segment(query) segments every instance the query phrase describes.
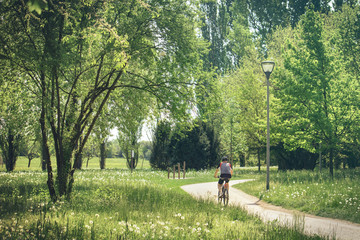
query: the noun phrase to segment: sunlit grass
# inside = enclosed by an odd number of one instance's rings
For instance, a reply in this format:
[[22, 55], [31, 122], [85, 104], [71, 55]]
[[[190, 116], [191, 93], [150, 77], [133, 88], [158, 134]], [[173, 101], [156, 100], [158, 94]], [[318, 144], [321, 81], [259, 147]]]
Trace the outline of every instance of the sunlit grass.
[[360, 169], [354, 170], [336, 170], [332, 180], [328, 172], [310, 171], [291, 171], [283, 172], [272, 171], [270, 175], [270, 191], [265, 191], [265, 181], [266, 176], [265, 172], [258, 176], [254, 182], [249, 182], [236, 186], [240, 189], [250, 194], [258, 197], [267, 202], [290, 209], [296, 209], [308, 213], [320, 216], [329, 217], [347, 220], [358, 223], [360, 223]]
[[[28, 167], [28, 159], [25, 157], [21, 156], [17, 159], [15, 167], [15, 171], [32, 171], [41, 170], [41, 167], [40, 158], [33, 158], [30, 164], [30, 167]], [[110, 169], [127, 169], [126, 160], [125, 158], [106, 158], [105, 164], [105, 168]], [[100, 169], [100, 161], [98, 157], [94, 157], [89, 160], [87, 158], [83, 158], [82, 170], [83, 169]], [[143, 159], [139, 159], [137, 167], [137, 169], [150, 169], [150, 164], [148, 160]], [[6, 169], [5, 164], [0, 164], [0, 171], [6, 171]], [[52, 159], [53, 168], [56, 169], [56, 162], [55, 157], [50, 158]], [[88, 165], [87, 167], [87, 163], [88, 161]]]
[[223, 207], [207, 200], [197, 201], [180, 189], [181, 185], [199, 182], [214, 181], [213, 170], [195, 172], [190, 170], [187, 174], [187, 179], [167, 179], [167, 172], [147, 170], [137, 170], [132, 173], [128, 170], [107, 169], [109, 170], [82, 170], [75, 173], [75, 184], [71, 202], [61, 200], [54, 204], [50, 202], [46, 185], [46, 173], [39, 171], [32, 171], [8, 173], [0, 172], [0, 239], [320, 239], [305, 236], [293, 229], [282, 228], [274, 224], [266, 225], [257, 218], [249, 216], [243, 210], [233, 207]]

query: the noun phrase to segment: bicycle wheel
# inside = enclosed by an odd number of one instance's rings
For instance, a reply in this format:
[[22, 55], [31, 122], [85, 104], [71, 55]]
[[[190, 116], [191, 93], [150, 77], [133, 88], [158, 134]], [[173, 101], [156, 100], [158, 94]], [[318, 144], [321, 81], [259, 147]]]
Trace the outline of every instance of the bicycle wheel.
[[223, 192], [223, 201], [225, 206], [227, 206], [229, 201], [229, 193], [228, 189], [224, 189]]

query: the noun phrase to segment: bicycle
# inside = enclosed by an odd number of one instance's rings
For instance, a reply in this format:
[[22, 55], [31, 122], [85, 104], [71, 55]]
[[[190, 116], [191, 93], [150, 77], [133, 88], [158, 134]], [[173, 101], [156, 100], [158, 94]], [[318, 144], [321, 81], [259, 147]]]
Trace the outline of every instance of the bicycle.
[[[218, 203], [219, 203], [223, 202], [224, 206], [227, 206], [229, 201], [229, 192], [227, 188], [225, 188], [225, 187], [226, 182], [225, 184], [222, 184], [222, 189], [221, 194], [219, 191], [218, 194]], [[225, 178], [222, 179], [226, 180]]]

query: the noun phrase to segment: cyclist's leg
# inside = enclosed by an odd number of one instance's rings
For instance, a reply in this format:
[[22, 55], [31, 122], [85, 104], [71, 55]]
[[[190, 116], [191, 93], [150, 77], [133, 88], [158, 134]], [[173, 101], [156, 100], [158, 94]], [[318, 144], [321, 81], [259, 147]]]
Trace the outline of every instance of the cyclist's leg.
[[229, 189], [229, 183], [230, 179], [228, 178], [226, 178], [225, 181], [225, 186], [224, 186], [228, 191]]
[[218, 193], [221, 194], [222, 192], [222, 187], [224, 180], [225, 179], [219, 178], [218, 185]]

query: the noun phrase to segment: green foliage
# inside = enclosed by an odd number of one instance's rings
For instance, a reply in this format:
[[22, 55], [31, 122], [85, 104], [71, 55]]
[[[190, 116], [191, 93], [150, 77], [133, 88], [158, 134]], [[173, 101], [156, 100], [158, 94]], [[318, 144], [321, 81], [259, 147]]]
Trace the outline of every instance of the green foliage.
[[245, 152], [250, 151], [257, 151], [265, 146], [266, 112], [266, 89], [264, 83], [265, 78], [260, 66], [258, 56], [256, 51], [254, 45], [246, 46], [247, 55], [240, 61], [241, 66], [238, 70], [219, 80], [221, 96], [221, 106], [218, 110], [218, 116], [221, 127], [220, 132], [222, 147], [222, 151], [227, 155], [231, 155], [231, 160], [240, 161]]
[[217, 135], [214, 130], [213, 126], [210, 123], [198, 120], [193, 123], [189, 126], [184, 126], [179, 123], [175, 124], [174, 130], [171, 130], [171, 123], [163, 121], [158, 124], [158, 125], [154, 135], [152, 153], [150, 161], [152, 167], [165, 170], [170, 167], [179, 163], [182, 164], [186, 161], [186, 168], [198, 170], [216, 166], [218, 163], [220, 158], [219, 151], [219, 140]]
[[[285, 148], [292, 150], [303, 148], [311, 152], [318, 151], [318, 143], [324, 143], [321, 147], [329, 153], [331, 175], [333, 166], [332, 158], [340, 151], [342, 144], [346, 144], [346, 136], [354, 131], [359, 114], [358, 98], [359, 100], [358, 83], [346, 70], [334, 30], [332, 17], [322, 15], [312, 9], [308, 9], [299, 26], [292, 31], [288, 30], [278, 30], [286, 33], [285, 38], [289, 45], [283, 43], [273, 53], [279, 63], [272, 77], [275, 89], [272, 109], [276, 112], [275, 124], [276, 134], [276, 140], [285, 142]], [[285, 57], [280, 57], [279, 52]]]
[[179, 126], [173, 130], [168, 148], [169, 148], [169, 155], [171, 160], [171, 164], [175, 165], [174, 164], [186, 162], [186, 168], [194, 169], [198, 170], [205, 169], [217, 166], [220, 160], [219, 144], [219, 140], [217, 135], [214, 130], [214, 127], [210, 123], [202, 121], [195, 121], [193, 126], [189, 127], [189, 129], [179, 129]]
[[158, 121], [152, 142], [153, 144], [152, 149], [152, 153], [150, 159], [150, 163], [153, 168], [157, 168], [165, 170], [166, 169], [171, 166], [170, 165], [170, 157], [168, 153], [168, 147], [170, 142], [171, 126], [169, 122], [165, 121], [160, 121], [159, 123]]
[[[111, 127], [106, 115], [113, 107], [106, 105], [111, 95], [117, 88], [120, 93], [117, 100], [121, 101], [130, 95], [123, 94], [127, 89], [135, 90], [131, 93], [146, 92], [158, 99], [158, 108], [171, 110], [174, 115], [182, 116], [188, 109], [187, 103], [193, 98], [194, 77], [201, 69], [200, 55], [205, 47], [203, 41], [197, 37], [195, 27], [197, 23], [192, 20], [198, 15], [194, 10], [192, 2], [176, 1], [152, 1], [148, 3], [141, 1], [112, 1], [108, 2], [88, 1], [75, 1], [55, 2], [35, 0], [24, 2], [1, 1], [1, 21], [0, 28], [1, 36], [0, 53], [2, 62], [12, 74], [22, 76], [27, 86], [27, 98], [34, 97], [40, 110], [37, 118], [41, 120], [42, 143], [45, 149], [48, 144], [46, 133], [51, 132], [56, 155], [58, 195], [70, 195], [72, 187], [74, 170], [81, 156], [83, 149], [98, 121], [102, 139], [106, 137], [106, 129]], [[140, 98], [132, 101], [145, 106], [147, 102]], [[48, 171], [52, 171], [48, 161]], [[48, 174], [50, 183], [52, 175]]]
[[309, 151], [302, 148], [297, 148], [296, 150], [290, 151], [284, 148], [283, 144], [281, 143], [271, 147], [271, 152], [272, 160], [276, 160], [278, 167], [279, 170], [302, 170], [300, 169], [314, 170], [315, 167], [318, 159], [319, 158], [318, 154], [310, 152]]
[[7, 72], [8, 68], [2, 69], [3, 74], [0, 78], [4, 80], [4, 83], [0, 85], [0, 146], [2, 157], [8, 171], [14, 171], [15, 166], [20, 147], [21, 141], [30, 130], [32, 125], [31, 122], [32, 119], [30, 114], [31, 110], [29, 109], [33, 103], [31, 99], [26, 99], [26, 91], [23, 87], [24, 82], [21, 76], [17, 76]]

